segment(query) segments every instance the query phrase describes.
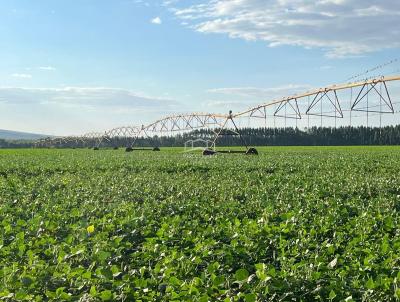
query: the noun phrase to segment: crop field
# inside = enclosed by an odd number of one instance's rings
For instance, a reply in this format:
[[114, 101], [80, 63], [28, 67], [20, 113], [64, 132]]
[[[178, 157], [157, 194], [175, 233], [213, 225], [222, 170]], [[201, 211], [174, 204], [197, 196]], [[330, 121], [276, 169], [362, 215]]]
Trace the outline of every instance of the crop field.
[[152, 153], [141, 151], [126, 153], [122, 150], [0, 150], [0, 300], [9, 301], [298, 301], [397, 301], [400, 296], [400, 234], [398, 226], [400, 219], [400, 147], [277, 147], [259, 148], [260, 156], [224, 155], [203, 158], [200, 153], [184, 154], [175, 148]]

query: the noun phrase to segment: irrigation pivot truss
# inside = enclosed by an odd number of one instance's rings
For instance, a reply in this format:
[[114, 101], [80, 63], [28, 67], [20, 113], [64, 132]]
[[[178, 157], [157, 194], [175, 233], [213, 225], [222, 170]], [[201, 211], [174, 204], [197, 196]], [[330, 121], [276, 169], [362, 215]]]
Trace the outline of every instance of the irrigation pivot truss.
[[121, 144], [125, 144], [127, 148], [131, 145], [132, 140], [134, 140], [140, 135], [141, 129], [140, 127], [132, 126], [121, 126], [123, 127], [114, 128], [108, 131], [106, 131], [102, 138], [98, 143], [99, 144], [97, 148], [103, 140], [108, 140], [112, 145], [114, 149], [118, 149]]
[[187, 114], [183, 114], [168, 116], [158, 120], [152, 123], [145, 127], [146, 130], [155, 133], [161, 133], [180, 132], [190, 130], [194, 130], [204, 128], [214, 127], [216, 126], [221, 127], [226, 119], [227, 115], [220, 114], [202, 113], [191, 113]]
[[[147, 150], [150, 148], [142, 148], [137, 146], [137, 142], [140, 137], [145, 137], [151, 140], [153, 137], [170, 133], [180, 133], [205, 128], [218, 128], [222, 127], [227, 115], [223, 115], [204, 113], [188, 113], [190, 114], [171, 115], [158, 120], [147, 125], [137, 126], [126, 126], [115, 128], [105, 132], [104, 134], [97, 134], [96, 138], [98, 138], [95, 145], [95, 149], [98, 149], [103, 142], [106, 141], [111, 142], [115, 150], [116, 149], [121, 146], [126, 146], [126, 151], [143, 150]], [[150, 150], [158, 151], [159, 149], [153, 141], [153, 145]]]
[[[264, 119], [266, 125], [269, 119], [284, 118], [286, 127], [286, 119], [297, 120], [301, 120], [306, 116], [320, 116], [322, 126], [323, 119], [334, 118], [336, 123], [336, 119], [343, 119], [349, 113], [351, 122], [352, 112], [365, 112], [367, 116], [367, 125], [369, 113], [386, 114], [396, 114], [394, 104], [388, 86], [390, 82], [400, 81], [400, 75], [380, 77], [349, 83], [329, 86], [321, 88], [260, 104], [235, 114], [231, 111], [227, 114], [199, 113], [191, 113], [166, 116], [147, 125], [137, 126], [125, 126], [116, 128], [103, 132], [93, 132], [80, 136], [58, 137], [42, 139], [36, 142], [37, 147], [61, 146], [66, 143], [99, 149], [101, 144], [106, 142], [116, 149], [121, 146], [126, 146], [126, 151], [143, 150], [160, 151], [154, 140], [151, 148], [138, 148], [138, 140], [143, 137], [151, 140], [157, 136], [177, 134], [206, 128], [212, 130], [213, 136], [211, 140], [211, 147], [204, 150], [203, 154], [210, 155], [217, 153], [236, 153], [257, 154], [257, 150], [251, 147], [242, 136], [236, 120], [245, 117], [252, 119]], [[230, 151], [216, 150], [215, 146], [218, 139], [228, 132], [238, 136], [245, 150], [241, 151]], [[342, 96], [343, 92], [350, 92], [350, 98]], [[344, 105], [349, 106], [346, 110]]]
[[[246, 115], [257, 118], [266, 118], [266, 108], [271, 107], [276, 105], [277, 108], [274, 111], [274, 116], [279, 116], [283, 109], [287, 106], [292, 110], [292, 117], [296, 119], [301, 119], [303, 114], [344, 118], [337, 92], [339, 91], [360, 88], [356, 98], [352, 102], [351, 111], [363, 111], [385, 113], [394, 113], [393, 104], [389, 92], [387, 82], [400, 81], [400, 76], [392, 76], [390, 77], [382, 77], [351, 83], [329, 86], [304, 93], [282, 98], [281, 99], [258, 105], [242, 112], [235, 114], [234, 117], [238, 117]], [[359, 107], [360, 103], [372, 92], [378, 93], [379, 99], [389, 108], [385, 111], [371, 110], [367, 107]], [[334, 115], [328, 115], [323, 112], [314, 112], [312, 111], [318, 103], [323, 102], [324, 100], [329, 102], [333, 107]], [[300, 112], [299, 105], [299, 100], [307, 97], [313, 97], [312, 103], [308, 104], [306, 111], [304, 113]], [[382, 89], [377, 90], [377, 85], [381, 85]]]
[[85, 143], [85, 137], [83, 136], [61, 136], [59, 137], [47, 137], [39, 139], [34, 142], [34, 146], [37, 148], [42, 148], [61, 147], [67, 145], [71, 146], [74, 148], [83, 146]]

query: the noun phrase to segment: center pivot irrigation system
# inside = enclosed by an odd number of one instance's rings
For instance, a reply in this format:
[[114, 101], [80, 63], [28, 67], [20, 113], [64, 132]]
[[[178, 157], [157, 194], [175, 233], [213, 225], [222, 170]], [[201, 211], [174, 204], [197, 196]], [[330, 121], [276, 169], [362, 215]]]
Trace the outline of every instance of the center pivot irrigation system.
[[[168, 116], [146, 125], [138, 126], [128, 126], [116, 128], [103, 132], [94, 132], [79, 136], [58, 137], [41, 139], [36, 142], [36, 147], [58, 147], [66, 143], [78, 147], [91, 147], [98, 150], [103, 143], [111, 144], [116, 150], [124, 144], [127, 152], [138, 150], [147, 150], [160, 151], [159, 147], [155, 143], [154, 137], [193, 131], [199, 129], [211, 129], [213, 134], [209, 147], [203, 151], [203, 155], [212, 155], [218, 153], [235, 153], [258, 154], [257, 150], [250, 146], [242, 135], [237, 121], [245, 116], [249, 119], [263, 119], [266, 127], [273, 120], [275, 126], [275, 118], [284, 118], [286, 128], [286, 118], [297, 121], [307, 117], [308, 127], [310, 126], [310, 116], [319, 116], [322, 127], [323, 119], [333, 118], [336, 124], [338, 119], [350, 118], [350, 126], [354, 112], [364, 112], [366, 116], [366, 123], [368, 127], [369, 118], [373, 115], [379, 115], [380, 122], [384, 114], [396, 115], [400, 112], [395, 111], [394, 105], [398, 102], [393, 102], [388, 88], [390, 82], [400, 81], [400, 75], [381, 77], [368, 79], [361, 81], [337, 85], [333, 85], [261, 104], [241, 112], [235, 113], [231, 111], [227, 114], [195, 113]], [[236, 135], [240, 140], [243, 150], [217, 150], [216, 145], [218, 138], [225, 135]], [[146, 138], [153, 142], [153, 148], [143, 148], [138, 146], [139, 138]]]

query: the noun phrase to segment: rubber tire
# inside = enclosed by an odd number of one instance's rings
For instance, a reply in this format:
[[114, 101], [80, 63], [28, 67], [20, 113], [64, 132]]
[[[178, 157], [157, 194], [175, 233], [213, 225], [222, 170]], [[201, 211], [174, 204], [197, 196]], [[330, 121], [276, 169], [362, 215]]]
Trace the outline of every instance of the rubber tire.
[[216, 154], [217, 152], [210, 149], [205, 149], [202, 154], [204, 155], [202, 156], [211, 156]]
[[246, 153], [246, 155], [258, 155], [258, 151], [254, 148], [249, 148]]

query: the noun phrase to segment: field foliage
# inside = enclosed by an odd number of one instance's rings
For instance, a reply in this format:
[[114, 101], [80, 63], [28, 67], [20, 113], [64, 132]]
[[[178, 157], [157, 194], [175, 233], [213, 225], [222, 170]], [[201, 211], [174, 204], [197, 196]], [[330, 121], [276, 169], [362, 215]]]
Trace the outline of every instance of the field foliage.
[[227, 155], [203, 157], [199, 154], [183, 154], [175, 150], [125, 153], [121, 150], [4, 150], [0, 152], [0, 300], [13, 301], [320, 301], [396, 301], [400, 296], [400, 240], [398, 224], [400, 217], [400, 147], [300, 148], [264, 148], [259, 156]]

